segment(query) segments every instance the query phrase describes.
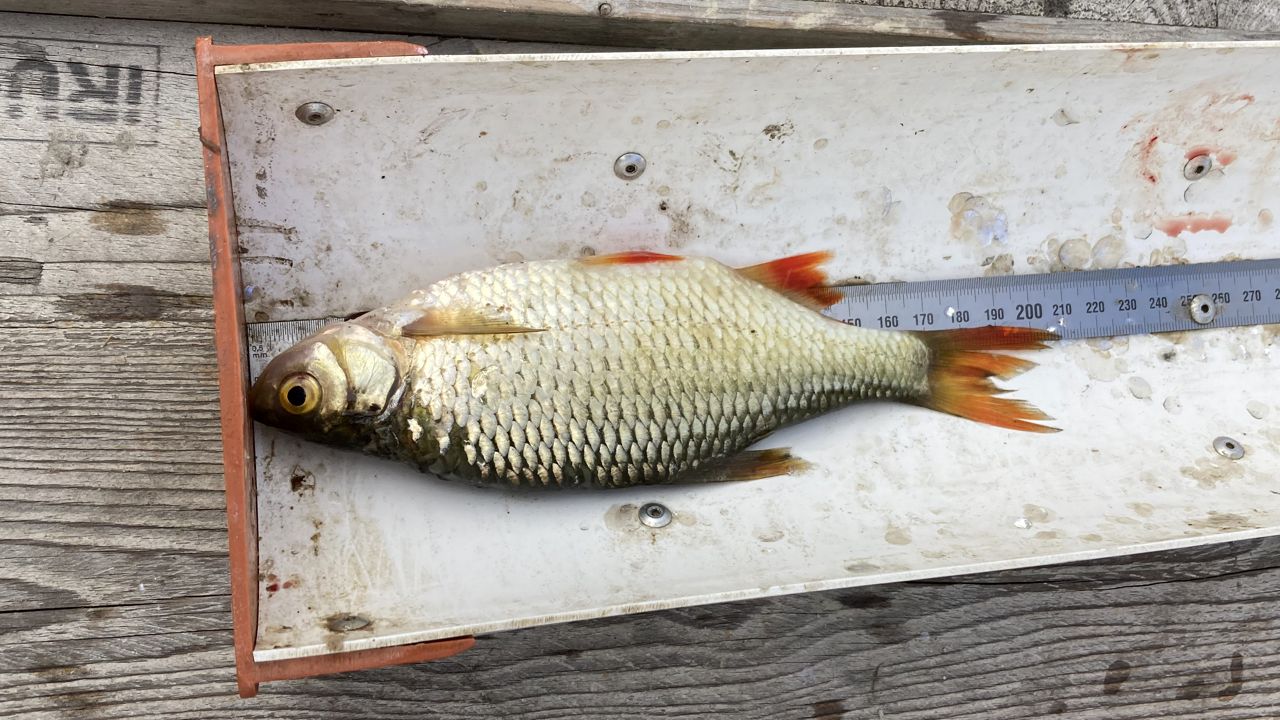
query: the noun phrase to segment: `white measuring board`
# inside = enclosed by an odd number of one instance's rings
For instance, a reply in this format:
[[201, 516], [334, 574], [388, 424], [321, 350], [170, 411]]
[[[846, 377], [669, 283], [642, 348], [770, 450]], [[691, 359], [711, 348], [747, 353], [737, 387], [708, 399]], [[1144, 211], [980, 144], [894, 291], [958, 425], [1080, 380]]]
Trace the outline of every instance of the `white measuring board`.
[[[833, 276], [908, 281], [1280, 257], [1274, 213], [1280, 209], [1280, 45], [1046, 47], [399, 58], [219, 68], [218, 79], [232, 167], [249, 320], [261, 322], [343, 316], [374, 307], [449, 274], [502, 262], [634, 249], [709, 255], [740, 266], [806, 250], [835, 249]], [[1037, 355], [1041, 366], [1011, 383], [1018, 395], [1054, 415], [1064, 432], [1050, 436], [1017, 434], [906, 406], [875, 404], [847, 409], [777, 434], [761, 445], [788, 446], [814, 464], [807, 474], [745, 483], [586, 492], [508, 492], [451, 484], [399, 466], [257, 429], [261, 593], [257, 660], [296, 657], [676, 606], [1098, 557], [1271, 534], [1280, 530], [1279, 372], [1274, 325], [1064, 342]], [[640, 525], [636, 508], [651, 500], [671, 507], [676, 520], [661, 530]], [[335, 107], [335, 119], [319, 127], [300, 123], [293, 110], [313, 100]], [[648, 167], [633, 181], [614, 176], [613, 161], [624, 152], [641, 153]], [[1229, 436], [1246, 449], [1237, 461], [1213, 451], [1218, 436]]]

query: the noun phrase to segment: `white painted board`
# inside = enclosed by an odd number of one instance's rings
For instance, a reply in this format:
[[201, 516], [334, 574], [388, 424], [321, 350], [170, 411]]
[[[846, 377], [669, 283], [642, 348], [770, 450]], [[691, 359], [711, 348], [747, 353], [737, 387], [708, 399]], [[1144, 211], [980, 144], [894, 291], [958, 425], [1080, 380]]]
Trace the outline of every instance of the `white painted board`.
[[[1280, 256], [1280, 234], [1273, 222], [1280, 182], [1280, 44], [987, 47], [764, 52], [395, 58], [228, 67], [218, 69], [251, 321], [344, 315], [373, 307], [454, 272], [505, 262], [639, 248], [715, 257], [742, 266], [809, 249], [835, 249], [833, 274], [885, 281]], [[1275, 326], [1060, 343], [1014, 384], [1020, 396], [1049, 411], [1066, 431], [1052, 436], [1012, 433], [911, 407], [865, 404], [780, 433], [761, 445], [791, 447], [814, 466], [805, 474], [746, 483], [590, 492], [514, 492], [453, 485], [400, 466], [257, 430], [261, 595], [257, 659], [274, 660], [667, 607], [1089, 558], [1272, 534], [1280, 528], [1280, 373], [1273, 355], [1279, 334]], [[673, 508], [677, 521], [658, 531], [639, 525], [635, 508], [652, 499]], [[643, 153], [649, 168], [632, 182], [614, 177], [613, 160], [627, 150]], [[299, 122], [293, 109], [311, 100], [335, 107], [336, 119], [315, 128]], [[1215, 159], [1210, 175], [1193, 183], [1182, 177], [1188, 155], [1197, 152]], [[1214, 454], [1210, 442], [1228, 434], [1247, 448], [1238, 462]]]

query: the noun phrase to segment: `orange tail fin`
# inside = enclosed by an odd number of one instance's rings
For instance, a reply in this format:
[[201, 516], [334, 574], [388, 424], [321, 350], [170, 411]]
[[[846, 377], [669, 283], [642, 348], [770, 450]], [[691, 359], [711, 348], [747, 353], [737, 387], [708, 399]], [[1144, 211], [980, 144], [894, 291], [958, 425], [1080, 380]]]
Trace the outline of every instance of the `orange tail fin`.
[[1025, 402], [996, 397], [1005, 391], [995, 386], [990, 378], [1007, 379], [1034, 367], [1034, 363], [1020, 358], [989, 352], [993, 350], [1028, 350], [1046, 348], [1044, 342], [1057, 337], [1052, 333], [1038, 329], [998, 326], [975, 328], [914, 333], [930, 348], [930, 365], [928, 371], [930, 394], [919, 403], [925, 407], [999, 427], [1041, 433], [1056, 432], [1060, 429], [1028, 422], [1053, 419]]

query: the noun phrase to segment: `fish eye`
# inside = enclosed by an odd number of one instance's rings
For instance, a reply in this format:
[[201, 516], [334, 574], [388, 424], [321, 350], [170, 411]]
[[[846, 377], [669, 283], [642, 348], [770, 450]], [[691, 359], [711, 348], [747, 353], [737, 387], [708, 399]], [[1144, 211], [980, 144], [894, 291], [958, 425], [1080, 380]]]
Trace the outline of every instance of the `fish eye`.
[[308, 374], [302, 373], [290, 376], [280, 385], [279, 396], [280, 403], [284, 410], [292, 414], [299, 415], [308, 413], [315, 409], [319, 404], [321, 393], [319, 384], [315, 378]]

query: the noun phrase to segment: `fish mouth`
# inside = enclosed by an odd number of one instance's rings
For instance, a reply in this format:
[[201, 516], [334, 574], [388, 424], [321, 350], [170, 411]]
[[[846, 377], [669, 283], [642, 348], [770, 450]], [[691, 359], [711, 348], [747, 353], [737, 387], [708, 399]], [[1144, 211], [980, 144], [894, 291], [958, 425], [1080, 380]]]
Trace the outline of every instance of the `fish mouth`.
[[269, 425], [274, 425], [275, 414], [272, 408], [271, 401], [275, 393], [275, 389], [272, 383], [265, 382], [263, 378], [259, 378], [249, 389], [247, 396], [247, 403], [250, 417], [254, 420]]

